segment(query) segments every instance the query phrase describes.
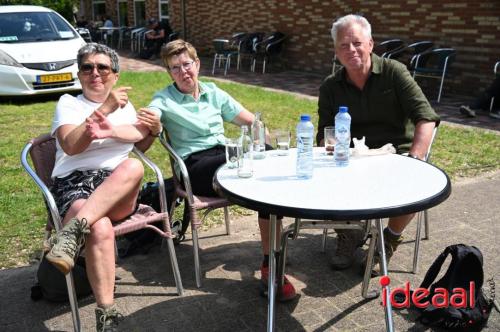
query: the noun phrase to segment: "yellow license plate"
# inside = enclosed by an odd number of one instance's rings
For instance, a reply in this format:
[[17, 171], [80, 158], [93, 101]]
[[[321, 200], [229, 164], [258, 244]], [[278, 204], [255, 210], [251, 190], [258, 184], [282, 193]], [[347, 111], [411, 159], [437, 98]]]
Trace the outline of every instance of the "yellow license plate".
[[61, 73], [63, 74], [59, 74], [41, 75], [37, 76], [37, 82], [40, 83], [50, 83], [68, 81], [72, 80], [72, 74], [70, 73]]

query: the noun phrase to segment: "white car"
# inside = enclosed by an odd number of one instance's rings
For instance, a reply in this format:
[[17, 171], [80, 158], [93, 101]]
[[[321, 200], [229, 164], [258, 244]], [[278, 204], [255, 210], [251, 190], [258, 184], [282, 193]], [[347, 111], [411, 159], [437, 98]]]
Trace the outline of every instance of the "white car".
[[50, 9], [37, 6], [0, 6], [0, 96], [17, 96], [82, 90], [77, 76], [78, 68], [76, 60], [78, 49], [86, 43], [72, 26], [58, 13]]

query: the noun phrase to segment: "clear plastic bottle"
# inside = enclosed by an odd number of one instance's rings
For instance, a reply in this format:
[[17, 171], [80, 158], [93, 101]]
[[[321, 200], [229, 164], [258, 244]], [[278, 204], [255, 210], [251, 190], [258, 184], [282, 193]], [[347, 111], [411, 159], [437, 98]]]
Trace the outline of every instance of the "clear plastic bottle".
[[263, 159], [266, 157], [265, 150], [265, 125], [262, 119], [261, 112], [255, 113], [255, 117], [251, 127], [251, 132], [253, 144], [253, 155], [254, 159]]
[[313, 145], [314, 127], [310, 120], [311, 119], [309, 114], [302, 114], [299, 122], [296, 129], [297, 141], [297, 152], [296, 173], [297, 177], [302, 178], [311, 178], [313, 174]]
[[344, 106], [340, 106], [339, 111], [335, 117], [335, 136], [336, 142], [334, 152], [334, 159], [337, 166], [343, 167], [349, 165], [351, 133], [350, 133], [351, 117], [348, 112], [348, 107]]
[[238, 167], [237, 174], [239, 177], [246, 178], [252, 177], [253, 173], [253, 143], [248, 133], [248, 127], [244, 124], [241, 128], [241, 135], [239, 139], [238, 146]]

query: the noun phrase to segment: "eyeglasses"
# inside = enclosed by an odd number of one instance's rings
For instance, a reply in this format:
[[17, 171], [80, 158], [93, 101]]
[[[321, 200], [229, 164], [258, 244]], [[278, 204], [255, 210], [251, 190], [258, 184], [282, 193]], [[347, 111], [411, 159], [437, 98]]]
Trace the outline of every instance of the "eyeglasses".
[[174, 74], [178, 74], [181, 70], [181, 68], [185, 70], [186, 71], [190, 70], [195, 62], [196, 61], [187, 61], [189, 62], [184, 62], [183, 64], [176, 66], [171, 67], [169, 68], [170, 72]]
[[111, 70], [111, 66], [104, 64], [96, 64], [96, 65], [88, 63], [87, 63], [80, 65], [80, 70], [83, 74], [88, 75], [92, 74], [94, 72], [94, 68], [97, 68], [98, 74], [104, 76], [109, 74]]

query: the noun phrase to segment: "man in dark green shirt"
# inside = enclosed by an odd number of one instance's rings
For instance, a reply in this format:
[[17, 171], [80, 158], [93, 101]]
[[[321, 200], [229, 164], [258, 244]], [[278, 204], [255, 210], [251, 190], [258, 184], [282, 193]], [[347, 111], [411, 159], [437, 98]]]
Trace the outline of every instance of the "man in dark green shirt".
[[[334, 126], [334, 117], [340, 106], [347, 106], [352, 119], [351, 126], [351, 137], [366, 137], [366, 145], [370, 148], [378, 148], [390, 142], [396, 147], [398, 153], [408, 153], [411, 157], [423, 159], [431, 143], [433, 130], [439, 123], [439, 117], [434, 111], [420, 88], [403, 65], [393, 60], [383, 59], [372, 53], [373, 43], [370, 24], [364, 17], [356, 15], [347, 15], [335, 21], [331, 32], [337, 57], [343, 66], [341, 70], [327, 78], [320, 87], [318, 110], [319, 115], [317, 141], [318, 145], [323, 145], [324, 126]], [[345, 269], [352, 265], [354, 252], [358, 246], [362, 245], [363, 234], [356, 230], [337, 230], [339, 241], [336, 252], [332, 260], [332, 266], [336, 269]], [[401, 233], [415, 215], [411, 214], [389, 219], [388, 227], [384, 230], [386, 253], [388, 261], [402, 240]]]

